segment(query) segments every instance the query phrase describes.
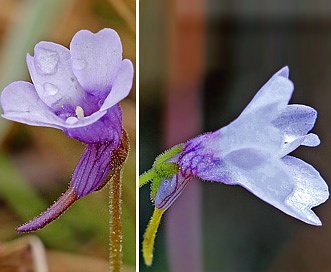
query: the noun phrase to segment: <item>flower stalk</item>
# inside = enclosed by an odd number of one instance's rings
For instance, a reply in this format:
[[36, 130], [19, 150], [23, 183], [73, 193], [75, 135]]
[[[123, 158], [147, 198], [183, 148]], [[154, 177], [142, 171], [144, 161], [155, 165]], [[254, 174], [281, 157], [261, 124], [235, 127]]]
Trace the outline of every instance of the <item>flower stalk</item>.
[[155, 208], [151, 219], [147, 228], [145, 232], [143, 243], [143, 248], [142, 248], [144, 260], [146, 265], [151, 266], [153, 258], [154, 244], [156, 235], [162, 216], [165, 211], [165, 210]]
[[110, 216], [110, 271], [116, 272], [121, 270], [122, 262], [122, 229], [121, 206], [121, 192], [122, 188], [121, 179], [121, 173], [116, 173], [110, 185], [110, 202], [109, 206]]
[[122, 133], [122, 137], [121, 148], [115, 150], [112, 154], [111, 160], [113, 165], [111, 173], [110, 190], [109, 188], [110, 196], [109, 209], [110, 213], [110, 271], [117, 272], [121, 271], [122, 263], [122, 219], [121, 202], [122, 184], [121, 180], [123, 167], [127, 157], [129, 148], [129, 141], [128, 136], [125, 130], [123, 128]]

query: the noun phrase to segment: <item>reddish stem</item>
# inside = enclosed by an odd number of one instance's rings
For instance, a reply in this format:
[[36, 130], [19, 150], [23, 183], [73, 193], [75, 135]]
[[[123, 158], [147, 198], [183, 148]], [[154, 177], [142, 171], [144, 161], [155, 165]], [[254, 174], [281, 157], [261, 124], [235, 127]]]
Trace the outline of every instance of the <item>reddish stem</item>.
[[42, 228], [49, 223], [55, 220], [76, 201], [79, 199], [77, 195], [72, 186], [70, 186], [66, 192], [50, 207], [43, 213], [29, 222], [17, 228], [18, 233], [19, 232], [28, 232], [37, 230]]
[[110, 271], [118, 272], [121, 270], [122, 262], [122, 230], [121, 207], [121, 173], [117, 171], [114, 175], [113, 179], [110, 184]]

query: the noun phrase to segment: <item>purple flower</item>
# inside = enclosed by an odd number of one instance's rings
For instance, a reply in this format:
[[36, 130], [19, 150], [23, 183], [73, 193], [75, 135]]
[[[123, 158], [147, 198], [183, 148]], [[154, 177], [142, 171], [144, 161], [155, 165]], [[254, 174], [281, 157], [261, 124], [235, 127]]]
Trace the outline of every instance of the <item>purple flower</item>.
[[18, 229], [18, 231], [28, 231], [40, 228], [56, 218], [76, 200], [100, 188], [105, 184], [105, 180], [118, 166], [123, 164], [124, 160], [116, 155], [122, 152], [127, 153], [127, 137], [122, 125], [122, 113], [118, 103], [128, 95], [132, 86], [133, 78], [133, 66], [130, 60], [122, 58], [122, 45], [118, 35], [113, 29], [104, 29], [95, 34], [85, 30], [81, 30], [74, 35], [70, 45], [70, 50], [58, 44], [47, 42], [39, 42], [34, 49], [34, 56], [27, 55], [27, 63], [33, 84], [21, 81], [11, 83], [3, 91], [1, 97], [1, 103], [4, 112], [2, 116], [7, 119], [31, 125], [51, 127], [63, 130], [65, 134], [88, 145], [74, 172], [69, 189], [52, 207], [39, 217]]
[[314, 225], [321, 225], [321, 221], [311, 209], [319, 205], [328, 199], [329, 194], [327, 185], [317, 170], [305, 162], [288, 154], [301, 145], [312, 147], [319, 145], [320, 141], [317, 135], [308, 132], [313, 128], [318, 113], [313, 108], [303, 105], [288, 105], [294, 88], [293, 83], [288, 79], [289, 69], [285, 66], [271, 78], [259, 91], [237, 119], [228, 125], [214, 132], [204, 134], [186, 142], [181, 151], [166, 161], [164, 165], [174, 163], [178, 165], [176, 174], [168, 176], [160, 181], [154, 198], [156, 208], [163, 210], [169, 208], [188, 183], [191, 177], [198, 177], [204, 180], [220, 182], [230, 185], [240, 185], [261, 199], [288, 214], [307, 223]]

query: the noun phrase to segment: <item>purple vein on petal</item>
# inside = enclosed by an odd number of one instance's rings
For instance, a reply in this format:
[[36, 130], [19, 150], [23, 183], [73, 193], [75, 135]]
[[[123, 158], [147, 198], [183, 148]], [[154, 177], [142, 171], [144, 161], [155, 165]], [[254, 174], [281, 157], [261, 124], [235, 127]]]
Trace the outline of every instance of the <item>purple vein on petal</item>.
[[43, 228], [43, 227], [56, 219], [66, 210], [78, 199], [77, 195], [72, 186], [70, 186], [66, 192], [50, 207], [43, 213], [29, 222], [17, 228], [18, 233], [19, 232], [25, 232], [34, 231]]
[[111, 161], [111, 155], [115, 148], [114, 144], [110, 142], [108, 142], [101, 144], [89, 144], [86, 148], [80, 160], [77, 165], [72, 177], [71, 185], [75, 190], [79, 198], [99, 189], [104, 185], [104, 181], [112, 168]]

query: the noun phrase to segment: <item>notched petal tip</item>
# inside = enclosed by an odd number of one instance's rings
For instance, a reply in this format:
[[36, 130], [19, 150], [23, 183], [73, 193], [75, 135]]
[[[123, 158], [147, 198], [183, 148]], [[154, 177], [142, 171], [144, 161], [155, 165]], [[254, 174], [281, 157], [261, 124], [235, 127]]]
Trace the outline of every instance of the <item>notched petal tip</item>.
[[70, 44], [70, 50], [72, 62], [72, 69], [81, 86], [88, 92], [92, 94], [108, 94], [109, 90], [111, 90], [115, 76], [122, 59], [122, 46], [120, 38], [114, 29], [104, 29], [96, 33], [93, 33], [87, 30], [81, 30], [75, 34]]
[[292, 178], [295, 183], [295, 187], [291, 194], [286, 199], [285, 203], [290, 209], [289, 214], [309, 224], [320, 226], [321, 225], [321, 221], [313, 211], [312, 208], [318, 206], [326, 201], [329, 197], [329, 192], [328, 187], [326, 183], [317, 170], [307, 163], [297, 158], [291, 156], [287, 156], [281, 159], [288, 168], [288, 172]]
[[67, 191], [50, 207], [43, 213], [29, 222], [17, 228], [17, 232], [28, 232], [37, 230], [42, 228], [56, 219], [65, 211], [76, 201], [79, 199], [73, 187], [69, 187]]

